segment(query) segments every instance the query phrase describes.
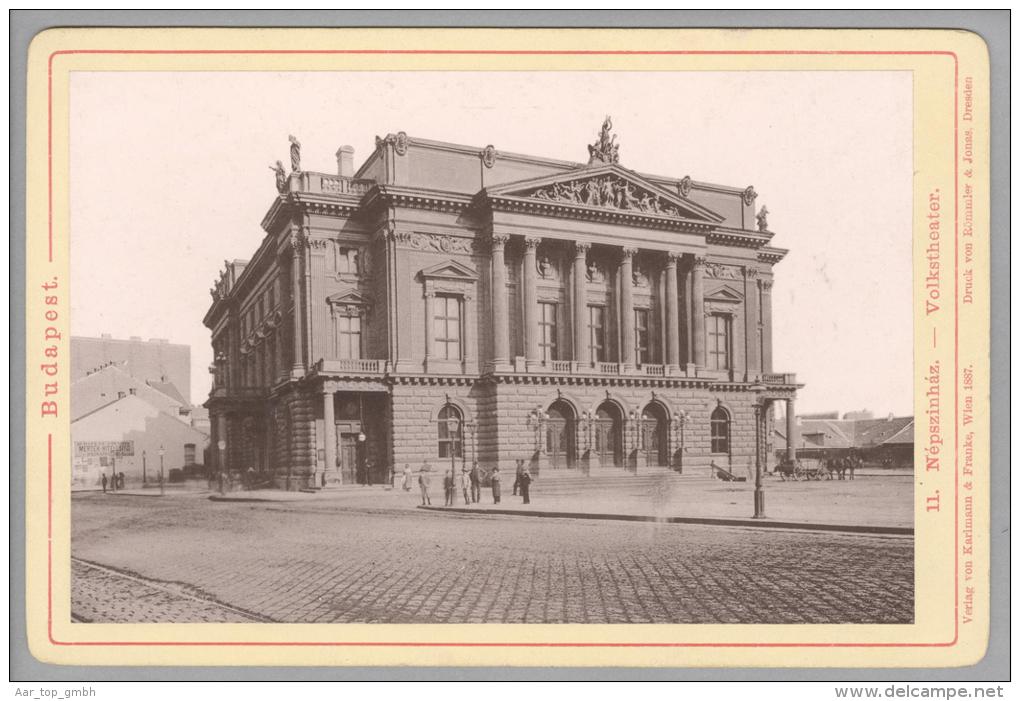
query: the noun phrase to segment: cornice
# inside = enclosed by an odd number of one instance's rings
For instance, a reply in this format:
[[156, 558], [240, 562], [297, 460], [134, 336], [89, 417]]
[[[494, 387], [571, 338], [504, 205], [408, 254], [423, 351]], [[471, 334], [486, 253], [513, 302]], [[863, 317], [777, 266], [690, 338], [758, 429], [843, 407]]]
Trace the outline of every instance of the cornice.
[[487, 194], [484, 199], [494, 211], [500, 211], [542, 215], [565, 219], [577, 219], [606, 223], [631, 225], [645, 228], [707, 234], [714, 229], [714, 225], [687, 219], [628, 210], [619, 210], [543, 199], [502, 196]]

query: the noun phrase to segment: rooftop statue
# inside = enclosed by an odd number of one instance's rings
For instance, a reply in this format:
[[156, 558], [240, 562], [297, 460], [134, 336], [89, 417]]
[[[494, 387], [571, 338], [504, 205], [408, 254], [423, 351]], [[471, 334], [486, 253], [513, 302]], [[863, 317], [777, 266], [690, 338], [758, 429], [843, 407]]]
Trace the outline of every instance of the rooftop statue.
[[611, 117], [607, 115], [603, 123], [599, 137], [597, 142], [588, 146], [590, 156], [589, 165], [600, 163], [607, 164], [614, 164], [619, 163], [619, 144], [615, 143], [616, 135], [611, 135], [612, 127]]

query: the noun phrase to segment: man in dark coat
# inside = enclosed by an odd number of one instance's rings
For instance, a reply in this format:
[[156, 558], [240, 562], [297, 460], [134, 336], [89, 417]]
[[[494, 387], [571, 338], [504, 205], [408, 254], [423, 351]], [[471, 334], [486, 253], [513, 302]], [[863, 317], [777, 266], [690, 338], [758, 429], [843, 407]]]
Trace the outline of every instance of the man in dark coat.
[[473, 503], [479, 503], [481, 496], [481, 480], [477, 461], [475, 461], [469, 474], [470, 480], [471, 499]]
[[516, 462], [516, 466], [515, 479], [513, 484], [512, 493], [513, 496], [517, 496], [520, 488], [521, 477], [524, 470], [524, 461], [519, 458]]
[[520, 477], [520, 484], [521, 494], [523, 497], [523, 504], [530, 504], [530, 486], [532, 479], [530, 472], [526, 469], [524, 469]]
[[445, 473], [444, 480], [445, 504], [447, 506], [451, 506], [454, 504], [455, 482], [455, 477], [453, 471], [450, 470]]
[[101, 481], [103, 494], [104, 493], [106, 493], [107, 489], [108, 480], [106, 475], [103, 472]]

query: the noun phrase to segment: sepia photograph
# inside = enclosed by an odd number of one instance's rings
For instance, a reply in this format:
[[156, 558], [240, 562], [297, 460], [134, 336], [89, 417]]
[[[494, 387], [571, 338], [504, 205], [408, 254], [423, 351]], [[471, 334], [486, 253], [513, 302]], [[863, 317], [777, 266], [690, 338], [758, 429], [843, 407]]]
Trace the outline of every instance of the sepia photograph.
[[71, 618], [76, 623], [911, 624], [915, 621], [912, 74], [907, 71], [81, 72], [69, 81], [70, 260]]

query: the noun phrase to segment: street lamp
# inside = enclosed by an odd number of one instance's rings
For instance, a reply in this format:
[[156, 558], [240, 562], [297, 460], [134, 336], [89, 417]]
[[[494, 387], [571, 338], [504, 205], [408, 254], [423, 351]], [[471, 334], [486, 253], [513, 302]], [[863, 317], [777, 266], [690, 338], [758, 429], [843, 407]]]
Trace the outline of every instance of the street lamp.
[[631, 425], [632, 443], [634, 453], [633, 470], [636, 474], [637, 468], [637, 454], [640, 448], [641, 430], [638, 413], [635, 410], [630, 410], [629, 415]]
[[762, 417], [764, 409], [764, 404], [760, 401], [755, 401], [753, 405], [755, 428], [755, 478], [754, 501], [754, 511], [753, 518], [758, 519], [765, 519], [765, 502], [763, 485], [762, 462], [762, 448], [761, 444], [762, 436]]
[[459, 424], [459, 420], [456, 416], [450, 415], [447, 420], [447, 426], [450, 439], [448, 443], [451, 463], [451, 477], [453, 484], [451, 502], [451, 507], [455, 500], [457, 491], [456, 474], [456, 466], [455, 462], [456, 456], [457, 436]]
[[158, 452], [160, 459], [160, 466], [159, 477], [160, 493], [162, 497], [164, 494], [164, 457], [166, 452], [163, 444], [161, 444]]
[[143, 476], [143, 488], [147, 485], [146, 468], [146, 452], [147, 451], [143, 450], [142, 458]]
[[684, 431], [688, 416], [682, 409], [674, 415], [673, 420], [674, 433], [679, 433], [679, 448], [678, 473], [683, 475], [683, 462], [685, 447], [685, 435]]

